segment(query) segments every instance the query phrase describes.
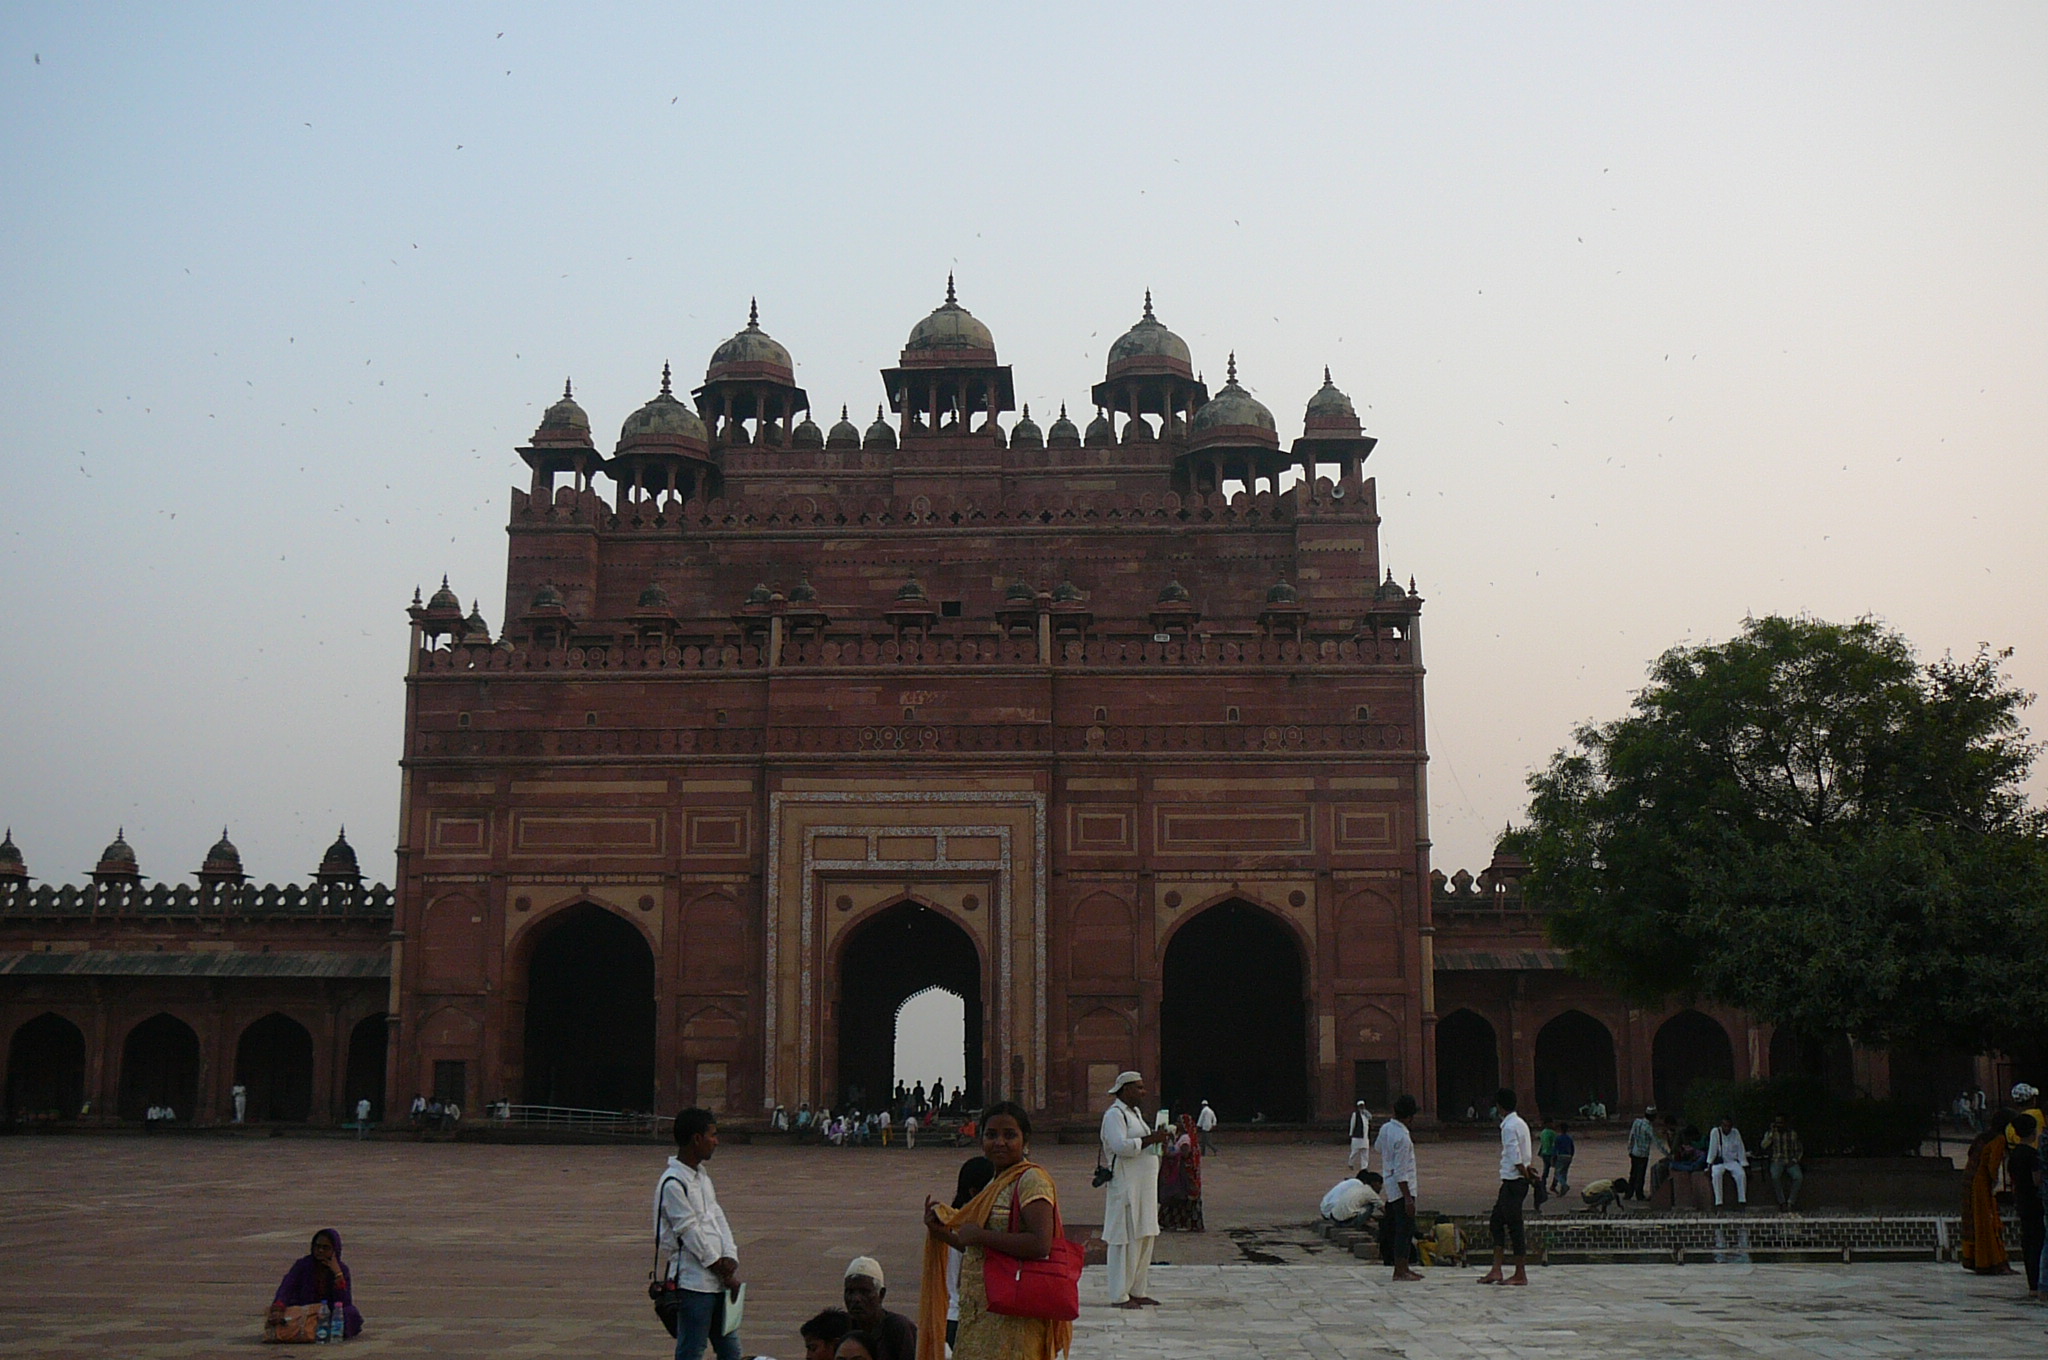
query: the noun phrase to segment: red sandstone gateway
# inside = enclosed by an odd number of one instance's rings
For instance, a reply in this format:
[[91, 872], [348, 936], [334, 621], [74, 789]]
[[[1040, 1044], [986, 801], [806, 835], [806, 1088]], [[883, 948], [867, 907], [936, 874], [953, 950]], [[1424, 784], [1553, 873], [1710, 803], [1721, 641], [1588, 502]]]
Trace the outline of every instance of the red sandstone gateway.
[[789, 353], [750, 316], [684, 401], [669, 370], [605, 452], [568, 388], [519, 452], [532, 476], [511, 498], [504, 625], [497, 634], [447, 586], [414, 603], [396, 895], [321, 875], [317, 889], [140, 889], [117, 871], [89, 889], [31, 889], [10, 840], [0, 858], [0, 1032], [11, 1035], [8, 1108], [38, 1116], [163, 1103], [204, 1123], [231, 1118], [236, 1084], [261, 1118], [337, 1120], [373, 1085], [380, 1118], [399, 1122], [415, 1092], [479, 1113], [498, 1102], [596, 1110], [872, 1108], [892, 1089], [895, 1013], [908, 996], [938, 986], [964, 998], [967, 1091], [1066, 1117], [1088, 1113], [1116, 1071], [1151, 1070], [1176, 1111], [1209, 1099], [1224, 1121], [1332, 1119], [1408, 1090], [1447, 1119], [1505, 1080], [1552, 1113], [1644, 1102], [1655, 1083], [1761, 1069], [1767, 1041], [1729, 1015], [1645, 1016], [1564, 973], [1503, 859], [1478, 879], [1432, 877], [1428, 853], [1420, 597], [1380, 560], [1375, 485], [1360, 472], [1375, 443], [1326, 371], [1291, 445], [1229, 359], [1215, 394], [1151, 306], [1111, 348], [1087, 425], [1016, 415], [1011, 370], [949, 284], [944, 303], [913, 327], [865, 432], [847, 414], [821, 431]]

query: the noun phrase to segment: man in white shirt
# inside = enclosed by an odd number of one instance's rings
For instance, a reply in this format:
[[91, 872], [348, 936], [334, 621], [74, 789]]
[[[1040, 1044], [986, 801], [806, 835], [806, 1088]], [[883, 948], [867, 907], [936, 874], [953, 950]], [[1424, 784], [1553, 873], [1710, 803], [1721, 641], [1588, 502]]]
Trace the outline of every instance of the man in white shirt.
[[1708, 1160], [1716, 1208], [1723, 1208], [1725, 1180], [1730, 1177], [1735, 1181], [1739, 1206], [1746, 1209], [1746, 1149], [1741, 1133], [1725, 1115], [1709, 1135]]
[[1417, 1173], [1415, 1149], [1407, 1124], [1419, 1107], [1413, 1096], [1403, 1094], [1395, 1101], [1393, 1116], [1382, 1125], [1374, 1148], [1380, 1156], [1386, 1209], [1381, 1228], [1381, 1239], [1388, 1261], [1393, 1267], [1393, 1281], [1418, 1282], [1424, 1278], [1408, 1265], [1413, 1252], [1416, 1219]]
[[1218, 1122], [1217, 1116], [1207, 1100], [1203, 1100], [1196, 1120], [1203, 1156], [1212, 1155], [1216, 1152], [1212, 1133]]
[[1122, 1309], [1158, 1305], [1147, 1294], [1149, 1267], [1158, 1234], [1158, 1179], [1162, 1160], [1156, 1148], [1174, 1137], [1170, 1130], [1152, 1130], [1141, 1109], [1147, 1092], [1141, 1074], [1127, 1070], [1119, 1074], [1110, 1092], [1115, 1098], [1103, 1118], [1100, 1135], [1103, 1159], [1113, 1172], [1106, 1193], [1102, 1238], [1107, 1248], [1107, 1271], [1111, 1305]]
[[[1479, 1283], [1526, 1286], [1526, 1238], [1522, 1205], [1536, 1177], [1534, 1144], [1527, 1122], [1516, 1112], [1517, 1098], [1513, 1089], [1502, 1087], [1496, 1094], [1495, 1104], [1501, 1115], [1500, 1187], [1490, 1219], [1493, 1247], [1493, 1268], [1480, 1279]], [[1504, 1255], [1511, 1239], [1514, 1256], [1514, 1274], [1510, 1277], [1503, 1277]]]
[[1371, 1117], [1364, 1101], [1359, 1099], [1355, 1104], [1349, 1123], [1349, 1153], [1346, 1164], [1354, 1171], [1364, 1170], [1369, 1163], [1372, 1145], [1370, 1135]]
[[677, 1154], [670, 1158], [657, 1189], [653, 1216], [657, 1243], [671, 1252], [664, 1277], [673, 1283], [678, 1304], [675, 1360], [701, 1360], [708, 1341], [718, 1360], [740, 1360], [741, 1348], [737, 1330], [724, 1331], [720, 1322], [721, 1304], [739, 1283], [736, 1242], [704, 1165], [719, 1146], [715, 1117], [705, 1109], [691, 1108], [677, 1114], [674, 1126]]
[[1321, 1218], [1340, 1227], [1362, 1229], [1369, 1226], [1375, 1211], [1384, 1202], [1380, 1190], [1384, 1180], [1377, 1173], [1362, 1169], [1354, 1176], [1346, 1177], [1331, 1188], [1320, 1201], [1319, 1210]]

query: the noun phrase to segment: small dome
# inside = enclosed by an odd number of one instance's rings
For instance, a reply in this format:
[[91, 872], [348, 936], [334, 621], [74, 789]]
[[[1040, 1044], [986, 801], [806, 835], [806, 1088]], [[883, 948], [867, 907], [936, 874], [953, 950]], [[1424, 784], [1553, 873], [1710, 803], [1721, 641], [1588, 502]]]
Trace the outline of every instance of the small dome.
[[1087, 428], [1083, 443], [1091, 447], [1114, 445], [1115, 440], [1112, 424], [1107, 415], [1100, 410]]
[[203, 874], [242, 874], [242, 860], [238, 850], [229, 839], [227, 830], [224, 826], [221, 838], [208, 851], [200, 871]]
[[1112, 379], [1127, 371], [1170, 371], [1185, 377], [1192, 374], [1191, 353], [1186, 343], [1157, 320], [1153, 313], [1150, 289], [1145, 292], [1143, 316], [1135, 325], [1113, 343], [1108, 352], [1107, 376]]
[[1059, 416], [1048, 430], [1046, 438], [1048, 447], [1078, 447], [1081, 442], [1080, 432], [1068, 417], [1065, 405], [1062, 404]]
[[637, 604], [638, 609], [665, 610], [671, 608], [671, 601], [664, 588], [657, 582], [650, 582], [640, 593]]
[[562, 397], [545, 411], [533, 436], [533, 443], [572, 443], [589, 444], [591, 428], [589, 418], [581, 406], [574, 400], [571, 383], [566, 379]]
[[706, 384], [727, 378], [763, 378], [788, 384], [794, 383], [793, 361], [787, 349], [759, 327], [757, 303], [750, 303], [749, 323], [745, 328], [717, 347], [710, 359], [706, 374]]
[[1253, 397], [1238, 384], [1233, 352], [1230, 361], [1226, 385], [1196, 411], [1193, 420], [1191, 434], [1198, 438], [1206, 433], [1229, 428], [1252, 428], [1269, 433], [1277, 444], [1277, 426], [1269, 409]]
[[994, 351], [995, 345], [990, 329], [957, 304], [952, 275], [949, 274], [945, 303], [915, 325], [904, 345], [904, 353], [940, 351]]
[[1023, 408], [1021, 416], [1011, 431], [1010, 439], [1013, 447], [1038, 447], [1043, 445], [1044, 437], [1038, 425], [1031, 419], [1029, 406], [1027, 402]]
[[337, 839], [325, 852], [316, 874], [320, 879], [361, 877], [356, 850], [346, 841], [345, 828], [338, 832]]
[[821, 448], [824, 444], [824, 435], [820, 427], [807, 415], [793, 430], [791, 440], [792, 447], [801, 448]]
[[0, 838], [0, 880], [26, 880], [28, 876], [25, 862], [11, 835], [11, 826], [6, 831], [4, 838]]
[[1406, 599], [1408, 592], [1396, 582], [1389, 568], [1385, 581], [1376, 590], [1375, 599], [1379, 601], [1401, 601]]
[[770, 586], [764, 582], [759, 583], [749, 591], [743, 603], [750, 606], [764, 606], [772, 603], [774, 594]]
[[860, 430], [848, 420], [847, 408], [843, 405], [840, 419], [828, 431], [825, 441], [827, 447], [836, 448], [857, 448], [861, 441]]
[[670, 367], [664, 364], [661, 389], [657, 396], [630, 415], [622, 425], [619, 442], [621, 450], [643, 440], [667, 441], [688, 440], [703, 446], [707, 441], [706, 428], [696, 412], [676, 399], [672, 393]]
[[787, 598], [792, 603], [807, 604], [814, 603], [817, 598], [817, 592], [806, 576], [801, 578], [797, 584], [790, 590]]
[[1177, 580], [1171, 580], [1160, 590], [1156, 601], [1161, 604], [1190, 602], [1191, 597], [1189, 591]]
[[1030, 602], [1036, 599], [1036, 593], [1030, 584], [1020, 578], [1010, 583], [1005, 589], [1004, 600], [1012, 602]]
[[1349, 422], [1356, 424], [1358, 417], [1350, 398], [1333, 385], [1329, 368], [1325, 366], [1323, 386], [1310, 398], [1305, 411], [1305, 422], [1312, 425], [1321, 422]]
[[913, 574], [895, 593], [895, 599], [900, 602], [926, 602], [929, 598], [927, 591]]
[[1079, 587], [1069, 580], [1064, 580], [1052, 591], [1052, 597], [1055, 603], [1079, 601], [1083, 599], [1083, 594]]
[[96, 872], [115, 872], [132, 874], [139, 871], [135, 853], [125, 840], [125, 828], [117, 830], [116, 839], [103, 850]]
[[880, 449], [894, 449], [897, 443], [895, 430], [888, 424], [882, 407], [878, 405], [875, 421], [867, 430], [864, 437], [864, 447]]
[[1267, 604], [1294, 604], [1298, 602], [1299, 593], [1283, 576], [1267, 591], [1266, 600]]
[[448, 579], [445, 575], [441, 586], [430, 598], [427, 605], [427, 610], [438, 612], [451, 610], [460, 613], [459, 598], [449, 586]]
[[565, 599], [556, 587], [549, 583], [543, 583], [533, 596], [529, 607], [533, 610], [550, 609], [557, 609], [565, 607]]
[[487, 642], [489, 635], [488, 624], [480, 612], [480, 601], [473, 602], [472, 610], [464, 621], [465, 641], [480, 634]]
[[1126, 424], [1122, 440], [1126, 444], [1156, 442], [1156, 436], [1148, 420], [1142, 415], [1130, 418]]

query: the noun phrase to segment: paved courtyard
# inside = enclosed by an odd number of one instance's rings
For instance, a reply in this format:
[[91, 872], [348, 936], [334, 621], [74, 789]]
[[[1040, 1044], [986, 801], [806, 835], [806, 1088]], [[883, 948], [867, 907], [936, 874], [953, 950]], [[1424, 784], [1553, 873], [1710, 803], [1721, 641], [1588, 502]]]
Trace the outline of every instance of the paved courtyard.
[[[317, 1226], [341, 1230], [369, 1326], [358, 1351], [397, 1356], [660, 1356], [667, 1352], [642, 1290], [650, 1256], [646, 1206], [664, 1154], [656, 1147], [518, 1147], [331, 1139], [167, 1135], [0, 1138], [0, 1356], [254, 1356], [263, 1304]], [[1952, 1265], [1559, 1267], [1537, 1271], [1531, 1290], [1480, 1289], [1471, 1270], [1434, 1271], [1423, 1285], [1392, 1286], [1384, 1271], [1330, 1251], [1307, 1253], [1301, 1232], [1246, 1232], [1302, 1224], [1343, 1168], [1339, 1147], [1228, 1148], [1208, 1165], [1208, 1235], [1162, 1238], [1154, 1291], [1168, 1307], [1135, 1315], [1105, 1308], [1099, 1269], [1089, 1272], [1075, 1354], [1085, 1357], [1396, 1356], [1903, 1356], [2040, 1346], [2048, 1313], [2025, 1304], [2015, 1281], [1974, 1279]], [[842, 1264], [855, 1254], [876, 1254], [895, 1283], [890, 1303], [914, 1312], [922, 1196], [948, 1193], [961, 1152], [727, 1146], [712, 1165], [751, 1279], [747, 1351], [790, 1359], [799, 1321], [836, 1298]], [[1493, 1152], [1484, 1141], [1423, 1145], [1424, 1205], [1474, 1211], [1486, 1202]], [[1092, 1147], [1039, 1148], [1064, 1192], [1071, 1222], [1095, 1221], [1101, 1201], [1087, 1186]], [[1611, 1148], [1582, 1152], [1587, 1169]]]

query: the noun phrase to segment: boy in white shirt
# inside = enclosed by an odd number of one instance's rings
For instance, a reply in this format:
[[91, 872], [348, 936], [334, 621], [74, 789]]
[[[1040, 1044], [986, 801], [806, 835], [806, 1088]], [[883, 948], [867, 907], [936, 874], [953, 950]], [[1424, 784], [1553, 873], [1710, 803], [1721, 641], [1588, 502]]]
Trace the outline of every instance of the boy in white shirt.
[[[1495, 1106], [1501, 1113], [1500, 1188], [1490, 1220], [1493, 1244], [1493, 1263], [1491, 1269], [1478, 1283], [1526, 1286], [1526, 1238], [1522, 1205], [1537, 1174], [1533, 1139], [1526, 1121], [1516, 1112], [1517, 1098], [1513, 1089], [1503, 1087], [1496, 1093]], [[1503, 1277], [1504, 1256], [1511, 1240], [1514, 1254], [1514, 1274], [1510, 1277]]]

